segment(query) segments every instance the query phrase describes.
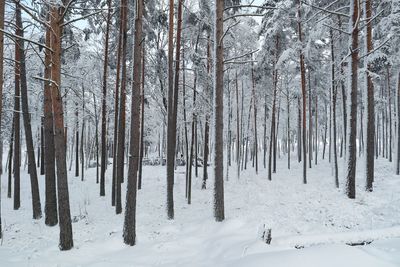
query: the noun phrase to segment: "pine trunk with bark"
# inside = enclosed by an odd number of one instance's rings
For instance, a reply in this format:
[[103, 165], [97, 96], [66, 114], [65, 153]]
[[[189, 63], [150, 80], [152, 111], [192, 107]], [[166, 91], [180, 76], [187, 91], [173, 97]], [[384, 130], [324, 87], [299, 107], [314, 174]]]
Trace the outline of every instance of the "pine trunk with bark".
[[174, 61], [173, 56], [174, 46], [174, 0], [169, 0], [169, 20], [168, 43], [168, 97], [167, 120], [167, 158], [166, 163], [167, 167], [167, 215], [168, 219], [174, 219], [174, 200], [173, 196], [174, 184], [174, 174], [175, 158], [176, 136], [176, 124], [174, 124], [174, 101], [175, 97], [174, 84], [174, 74], [173, 69]]
[[349, 26], [352, 30], [350, 40], [350, 50], [351, 54], [349, 68], [349, 72], [350, 82], [349, 86], [350, 92], [350, 99], [351, 103], [350, 110], [349, 136], [348, 153], [348, 160], [346, 186], [346, 191], [347, 195], [350, 199], [354, 199], [356, 194], [355, 189], [356, 162], [357, 152], [357, 107], [358, 73], [358, 64], [359, 42], [358, 38], [359, 32], [358, 26], [359, 20], [359, 0], [351, 0], [350, 9], [350, 13]]
[[143, 0], [137, 0], [136, 3], [135, 31], [134, 40], [134, 49], [133, 64], [134, 62], [132, 96], [131, 109], [131, 123], [129, 157], [129, 162], [127, 182], [127, 190], [126, 197], [125, 214], [123, 232], [124, 243], [133, 246], [136, 242], [136, 206], [137, 186], [138, 170], [140, 151], [140, 133], [141, 123], [140, 119], [141, 103], [141, 79], [143, 50], [144, 42], [142, 42], [142, 28], [143, 20], [142, 22], [143, 10]]
[[[367, 62], [367, 70], [366, 74], [367, 86], [367, 132], [366, 163], [366, 191], [373, 191], [374, 171], [374, 166], [375, 132], [375, 107], [374, 90], [374, 86], [372, 78], [370, 74], [372, 71], [372, 65]], [[373, 50], [372, 39], [372, 22], [368, 20], [370, 20], [372, 16], [372, 11], [371, 0], [365, 0], [365, 17], [368, 22], [367, 25], [366, 43], [367, 53], [369, 53]]]
[[[45, 162], [45, 185], [46, 183], [45, 192], [45, 224], [52, 227], [58, 223], [56, 186], [55, 163], [54, 133], [54, 129], [52, 99], [52, 94], [51, 89], [52, 83], [48, 81], [51, 79], [51, 52], [46, 50], [45, 55], [44, 98], [44, 138], [46, 153], [44, 154]], [[51, 47], [51, 30], [49, 27], [46, 31], [46, 46]]]
[[108, 67], [109, 39], [109, 35], [111, 20], [112, 13], [111, 0], [107, 0], [107, 8], [108, 6], [107, 14], [106, 29], [104, 45], [104, 64], [103, 68], [102, 101], [102, 110], [101, 133], [101, 158], [100, 181], [100, 196], [105, 196], [105, 178], [106, 166], [108, 165], [107, 144], [107, 87], [108, 71]]
[[[300, 68], [301, 80], [302, 102], [302, 145], [303, 159], [302, 157], [303, 163], [303, 183], [306, 184], [307, 182], [307, 149], [306, 144], [307, 146], [306, 133], [306, 97], [307, 99], [306, 90], [306, 76], [304, 57], [304, 53], [303, 48], [301, 48], [300, 53]], [[298, 31], [299, 41], [303, 46], [302, 41], [303, 37], [302, 36], [301, 13], [301, 2], [302, 1], [298, 0], [298, 25], [297, 23]]]
[[59, 215], [60, 237], [59, 246], [60, 250], [70, 250], [73, 246], [73, 239], [71, 219], [69, 199], [68, 183], [66, 159], [66, 148], [64, 126], [63, 104], [60, 90], [61, 80], [61, 56], [62, 52], [61, 43], [63, 19], [62, 15], [65, 8], [54, 5], [52, 4], [50, 14], [51, 19], [50, 23], [51, 29], [52, 67], [51, 71], [52, 83], [52, 103], [54, 115], [54, 139], [57, 177], [58, 203]]
[[214, 188], [214, 216], [216, 221], [222, 221], [225, 219], [224, 208], [224, 191], [223, 168], [223, 111], [224, 73], [223, 50], [223, 39], [224, 31], [223, 22], [224, 0], [215, 0], [215, 25], [214, 52], [215, 56], [214, 63], [215, 68], [214, 71], [214, 114], [215, 119], [214, 146]]

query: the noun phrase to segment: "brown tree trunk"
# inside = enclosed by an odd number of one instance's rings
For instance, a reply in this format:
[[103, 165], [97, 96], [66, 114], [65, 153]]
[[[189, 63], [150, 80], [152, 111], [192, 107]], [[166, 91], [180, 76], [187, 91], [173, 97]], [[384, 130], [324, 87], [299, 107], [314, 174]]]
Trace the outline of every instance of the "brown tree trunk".
[[75, 137], [76, 141], [75, 142], [75, 177], [79, 177], [79, 117], [78, 104], [76, 101], [75, 106], [75, 118], [76, 122]]
[[389, 161], [390, 162], [392, 162], [392, 111], [391, 107], [392, 105], [390, 81], [390, 70], [388, 65], [387, 67], [387, 78], [388, 96], [388, 119], [389, 131], [389, 142], [388, 146], [389, 146], [388, 150], [389, 156], [388, 155]]
[[396, 167], [396, 175], [399, 175], [400, 173], [400, 72], [398, 73], [397, 88], [397, 150]]
[[[14, 167], [13, 171], [14, 177], [14, 210], [18, 210], [20, 207], [20, 153], [21, 148], [20, 139], [20, 89], [21, 67], [21, 50], [19, 49], [20, 43], [17, 38], [15, 41], [15, 88], [14, 111], [14, 156], [13, 163]], [[21, 11], [18, 4], [16, 4], [16, 13], [20, 13], [15, 16], [21, 18]], [[17, 26], [16, 31], [16, 35], [19, 36], [21, 35], [22, 28]]]
[[99, 122], [97, 109], [96, 96], [94, 92], [93, 94], [94, 111], [95, 129], [95, 150], [96, 168], [96, 182], [98, 185], [99, 181], [99, 148], [98, 131], [98, 120]]
[[337, 87], [335, 83], [335, 60], [333, 32], [331, 28], [330, 32], [331, 42], [331, 86], [332, 96], [333, 126], [333, 139], [332, 143], [333, 147], [334, 172], [335, 185], [337, 189], [338, 187], [339, 189], [338, 169], [337, 154], [337, 140], [336, 109], [337, 91]]
[[357, 149], [356, 144], [357, 140], [357, 101], [358, 67], [358, 51], [359, 49], [358, 44], [359, 40], [358, 39], [359, 31], [358, 27], [359, 15], [359, 0], [351, 0], [350, 11], [350, 18], [349, 22], [353, 30], [351, 34], [351, 45], [350, 49], [351, 53], [350, 68], [349, 67], [350, 75], [350, 93], [351, 97], [350, 118], [350, 135], [348, 147], [349, 147], [348, 152], [349, 152], [348, 159], [347, 176], [347, 180], [346, 193], [349, 198], [354, 199], [356, 194], [355, 189], [356, 161], [357, 153], [356, 154]]
[[140, 119], [141, 117], [140, 130], [140, 147], [139, 164], [138, 185], [138, 189], [140, 190], [142, 186], [142, 165], [144, 154], [144, 146], [145, 148], [144, 135], [145, 127], [144, 123], [144, 119], [145, 113], [144, 115], [145, 94], [145, 44], [143, 40], [142, 57], [142, 69], [141, 76], [142, 74], [141, 87], [141, 114]]
[[[367, 70], [366, 74], [367, 82], [367, 134], [366, 161], [366, 191], [373, 191], [374, 171], [374, 166], [375, 132], [375, 109], [374, 90], [374, 86], [371, 75], [370, 76], [372, 65], [367, 63]], [[370, 21], [372, 15], [372, 6], [371, 0], [365, 0], [365, 16], [367, 21], [369, 21], [367, 24], [366, 43], [367, 48], [366, 52], [368, 53], [373, 50], [372, 39], [372, 21]]]
[[80, 151], [81, 165], [81, 181], [84, 181], [84, 176], [85, 172], [84, 167], [85, 157], [84, 150], [85, 144], [84, 140], [85, 122], [85, 90], [82, 84], [82, 118], [81, 137]]
[[256, 174], [258, 174], [258, 146], [257, 127], [257, 105], [256, 96], [255, 81], [254, 72], [254, 68], [253, 66], [251, 70], [252, 88], [252, 92], [254, 100], [253, 102], [254, 108], [253, 107], [254, 115], [254, 139], [255, 145], [254, 143], [255, 150], [254, 148], [255, 158], [255, 166]]
[[118, 135], [118, 127], [114, 127], [118, 124], [119, 112], [119, 100], [120, 78], [121, 67], [123, 40], [124, 30], [123, 15], [124, 11], [124, 7], [120, 4], [120, 14], [119, 27], [118, 46], [117, 61], [115, 89], [114, 122], [113, 155], [113, 160], [112, 183], [112, 206], [115, 206], [116, 198], [117, 179], [116, 175], [117, 165]]
[[[4, 61], [3, 63], [4, 57], [4, 36], [2, 32], [0, 32], [0, 132], [1, 134], [2, 124], [1, 125], [2, 117], [2, 110], [3, 104], [2, 100], [3, 94], [3, 79], [4, 79], [3, 75], [4, 71], [3, 72], [3, 67]], [[0, 4], [0, 28], [4, 30], [4, 26], [5, 6], [5, 1], [1, 1]], [[2, 222], [1, 211], [1, 184], [0, 186], [0, 238], [2, 238], [2, 225], [1, 220]], [[3, 143], [3, 139], [0, 133], [0, 142]], [[2, 156], [1, 159], [0, 163], [2, 166]]]
[[223, 169], [223, 90], [224, 67], [223, 56], [223, 34], [224, 30], [223, 23], [224, 0], [215, 0], [215, 30], [214, 47], [215, 51], [214, 76], [215, 79], [214, 84], [214, 103], [215, 121], [214, 144], [215, 148], [214, 161], [214, 177], [215, 181], [214, 190], [214, 216], [216, 221], [222, 221], [225, 219], [224, 206], [224, 192]]
[[134, 47], [134, 52], [133, 61], [134, 65], [133, 76], [134, 77], [132, 91], [131, 114], [132, 112], [131, 120], [130, 143], [129, 154], [130, 152], [127, 182], [127, 189], [123, 233], [124, 243], [133, 246], [136, 242], [136, 206], [137, 184], [138, 167], [139, 163], [140, 147], [139, 139], [140, 137], [140, 110], [141, 94], [144, 95], [141, 90], [142, 66], [143, 50], [144, 42], [142, 42], [142, 32], [143, 0], [137, 0], [136, 3]]
[[51, 36], [52, 58], [52, 64], [51, 75], [53, 83], [52, 86], [52, 100], [54, 116], [54, 137], [57, 177], [58, 203], [59, 215], [60, 237], [59, 246], [60, 250], [70, 250], [73, 246], [73, 239], [69, 200], [68, 182], [66, 160], [66, 147], [64, 133], [64, 122], [62, 101], [60, 89], [61, 81], [61, 55], [62, 51], [61, 46], [61, 42], [63, 18], [60, 16], [63, 14], [64, 8], [52, 5], [50, 14], [51, 20]]
[[[206, 189], [206, 185], [208, 177], [208, 168], [209, 146], [209, 125], [210, 115], [208, 111], [206, 111], [205, 120], [204, 141], [204, 148], [203, 157], [204, 161], [203, 168], [203, 178], [202, 189]], [[211, 61], [211, 44], [210, 37], [208, 34], [207, 43], [207, 71], [208, 77], [210, 77], [210, 73], [211, 67], [210, 69]], [[205, 94], [208, 99], [210, 99], [210, 90], [209, 85], [207, 82], [206, 90]]]
[[[167, 190], [167, 213], [168, 219], [174, 219], [174, 201], [173, 197], [174, 183], [174, 172], [175, 158], [176, 136], [176, 124], [174, 124], [174, 101], [175, 97], [174, 86], [173, 81], [174, 83], [173, 63], [174, 65], [173, 57], [173, 53], [174, 49], [173, 45], [174, 39], [174, 0], [169, 0], [169, 21], [168, 44], [168, 92], [167, 125]], [[180, 52], [177, 48], [177, 53]]]
[[[307, 152], [306, 143], [307, 145], [306, 138], [306, 100], [307, 96], [306, 95], [306, 78], [304, 58], [304, 53], [303, 49], [301, 49], [300, 54], [300, 65], [301, 79], [302, 101], [302, 134], [303, 164], [303, 183], [306, 184], [307, 182], [307, 173], [306, 175], [307, 167]], [[298, 31], [299, 41], [302, 45], [302, 36], [301, 15], [301, 2], [302, 1], [298, 0]]]
[[[236, 151], [237, 171], [237, 177], [239, 180], [240, 176], [240, 140], [241, 142], [240, 133], [240, 126], [239, 107], [239, 98], [238, 79], [237, 71], [236, 69], [235, 80], [236, 102]], [[264, 144], [264, 168], [265, 166], [265, 146]], [[264, 125], [264, 143], [265, 141], [265, 131], [266, 125]]]
[[121, 83], [119, 105], [118, 128], [116, 150], [117, 148], [116, 171], [116, 181], [115, 183], [116, 187], [115, 194], [116, 214], [120, 214], [122, 212], [121, 189], [121, 185], [124, 180], [125, 145], [125, 141], [126, 109], [126, 95], [127, 73], [127, 34], [128, 12], [128, 4], [127, 0], [121, 0], [121, 8], [122, 38], [121, 65], [122, 70], [121, 73]]
[[[44, 139], [44, 119], [45, 118], [41, 117], [40, 136], [40, 147], [38, 144], [38, 164], [40, 167], [40, 175], [44, 175], [45, 173], [45, 161], [44, 157], [45, 151], [44, 153], [45, 148]], [[39, 163], [39, 158], [40, 160], [40, 166]]]
[[[54, 136], [54, 130], [52, 101], [51, 82], [48, 81], [51, 80], [51, 52], [46, 50], [45, 53], [45, 68], [44, 77], [45, 81], [44, 86], [44, 102], [43, 106], [44, 110], [44, 139], [46, 151], [45, 155], [45, 179], [46, 187], [45, 191], [46, 195], [45, 202], [45, 224], [52, 227], [58, 223], [57, 210], [56, 180], [55, 171], [55, 159]], [[46, 46], [51, 47], [51, 42], [50, 38], [51, 34], [51, 30], [49, 27], [46, 31]]]
[[10, 198], [12, 197], [12, 187], [13, 165], [13, 160], [14, 156], [13, 154], [14, 142], [15, 126], [14, 121], [15, 123], [15, 112], [13, 115], [13, 120], [11, 134], [10, 142], [9, 146], [8, 165], [8, 182], [7, 197]]
[[108, 6], [106, 26], [104, 57], [103, 75], [102, 94], [102, 110], [101, 133], [101, 158], [100, 181], [100, 196], [105, 196], [105, 177], [106, 167], [108, 164], [108, 158], [106, 144], [107, 146], [107, 89], [108, 71], [108, 67], [109, 39], [109, 35], [111, 20], [112, 13], [111, 0], [107, 0], [107, 8]]

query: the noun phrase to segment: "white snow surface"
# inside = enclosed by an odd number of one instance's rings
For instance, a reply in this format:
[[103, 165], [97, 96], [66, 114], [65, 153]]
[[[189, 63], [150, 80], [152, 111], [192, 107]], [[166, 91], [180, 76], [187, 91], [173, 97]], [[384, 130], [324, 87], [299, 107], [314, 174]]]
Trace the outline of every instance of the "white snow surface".
[[[87, 169], [85, 182], [69, 173], [69, 182], [71, 213], [73, 219], [74, 248], [69, 251], [58, 251], [59, 227], [46, 227], [43, 219], [32, 220], [29, 176], [24, 171], [21, 180], [21, 209], [14, 212], [12, 199], [7, 199], [7, 172], [2, 177], [2, 213], [4, 237], [0, 247], [0, 267], [29, 266], [245, 266], [303, 267], [324, 266], [379, 267], [400, 266], [400, 177], [393, 174], [393, 164], [382, 158], [376, 162], [376, 176], [373, 193], [364, 192], [363, 158], [359, 161], [357, 173], [357, 200], [349, 200], [344, 193], [344, 175], [340, 176], [340, 189], [335, 188], [330, 165], [321, 159], [319, 165], [308, 170], [308, 185], [302, 184], [302, 165], [292, 160], [292, 169], [288, 172], [285, 159], [280, 159], [277, 167], [278, 173], [273, 175], [273, 180], [268, 182], [266, 172], [261, 165], [258, 176], [250, 166], [237, 180], [234, 161], [230, 171], [230, 180], [225, 182], [225, 207], [226, 221], [217, 223], [213, 218], [213, 180], [209, 179], [207, 190], [201, 190], [202, 168], [199, 169], [199, 178], [194, 178], [191, 206], [185, 203], [185, 167], [177, 167], [174, 196], [175, 204], [175, 220], [166, 220], [166, 185], [165, 166], [144, 166], [142, 190], [138, 191], [137, 208], [137, 245], [131, 247], [124, 244], [122, 238], [123, 214], [116, 215], [110, 199], [111, 171], [107, 170], [106, 197], [99, 197], [99, 185], [95, 183], [95, 169]], [[272, 241], [270, 245], [265, 244], [260, 237], [264, 226], [272, 229]], [[40, 176], [41, 200], [44, 209], [44, 176]], [[373, 242], [362, 246], [350, 246], [345, 243], [356, 243], [364, 241]], [[123, 184], [123, 204], [125, 201], [125, 184]], [[212, 165], [209, 169], [212, 177]]]

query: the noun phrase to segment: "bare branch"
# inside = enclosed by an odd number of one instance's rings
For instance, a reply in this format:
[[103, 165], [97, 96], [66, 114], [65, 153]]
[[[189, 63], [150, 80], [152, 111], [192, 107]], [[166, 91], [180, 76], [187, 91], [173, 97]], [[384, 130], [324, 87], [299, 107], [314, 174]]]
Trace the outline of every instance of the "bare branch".
[[339, 28], [334, 27], [327, 24], [322, 24], [325, 26], [333, 30], [334, 30], [338, 31], [347, 35], [351, 35], [352, 34]]
[[29, 8], [28, 8], [22, 4], [20, 0], [13, 0], [14, 2], [20, 6], [22, 10], [28, 14], [32, 19], [45, 26], [48, 27], [50, 26], [47, 22], [42, 20], [37, 16], [30, 11]]
[[230, 9], [239, 8], [252, 8], [269, 9], [278, 9], [275, 7], [267, 6], [263, 6], [253, 5], [249, 4], [251, 5], [238, 5], [230, 6], [225, 8], [224, 11], [226, 11]]
[[251, 51], [247, 53], [243, 54], [239, 56], [234, 57], [227, 60], [224, 61], [226, 62], [231, 62], [237, 59], [245, 57], [249, 55], [251, 55], [259, 51], [259, 49], [258, 49]]
[[62, 24], [62, 26], [66, 26], [67, 25], [75, 22], [81, 20], [85, 19], [94, 15], [96, 15], [102, 12], [102, 10], [98, 11], [97, 11], [86, 15], [75, 19], [73, 19], [69, 21]]
[[312, 4], [308, 3], [304, 1], [302, 1], [302, 3], [309, 6], [324, 12], [331, 13], [329, 14], [343, 16], [347, 18], [349, 18], [349, 15], [347, 14], [342, 13], [329, 10], [328, 10], [324, 8], [319, 7]]
[[231, 19], [238, 17], [248, 17], [255, 16], [262, 17], [266, 15], [264, 14], [235, 14], [237, 15], [233, 15], [224, 19], [224, 23], [225, 22]]
[[257, 63], [257, 61], [255, 60], [249, 60], [247, 61], [227, 61], [223, 63], [226, 64], [244, 64], [253, 63]]
[[64, 18], [70, 7], [76, 0], [70, 0], [66, 6], [64, 11], [62, 15], [61, 16], [60, 20], [61, 22]]
[[363, 58], [368, 56], [372, 54], [381, 48], [389, 42], [393, 37], [394, 36], [391, 36], [387, 39], [377, 47], [368, 53], [359, 57], [359, 59], [363, 59]]
[[3, 29], [0, 28], [0, 31], [4, 33], [6, 35], [10, 37], [16, 38], [32, 43], [42, 47], [52, 52], [53, 52], [53, 50], [45, 45], [38, 42], [34, 41], [30, 39], [25, 38], [3, 30]]

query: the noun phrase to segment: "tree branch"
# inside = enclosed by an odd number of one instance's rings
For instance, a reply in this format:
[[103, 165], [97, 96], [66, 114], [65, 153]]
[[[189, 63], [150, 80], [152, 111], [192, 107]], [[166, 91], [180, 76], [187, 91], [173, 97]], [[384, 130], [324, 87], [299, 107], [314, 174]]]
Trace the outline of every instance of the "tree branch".
[[308, 3], [304, 1], [302, 1], [302, 3], [309, 6], [324, 12], [331, 13], [329, 14], [343, 16], [347, 18], [349, 18], [349, 15], [342, 13], [329, 10], [328, 10], [324, 8], [319, 7], [312, 4]]
[[94, 15], [98, 14], [102, 12], [102, 10], [98, 11], [97, 11], [86, 15], [75, 19], [73, 19], [69, 21], [62, 24], [62, 26], [66, 26], [67, 25], [75, 22], [81, 20], [85, 19]]
[[8, 32], [3, 30], [3, 29], [0, 28], [0, 31], [4, 33], [6, 35], [10, 37], [16, 38], [19, 39], [35, 44], [44, 48], [52, 52], [53, 52], [53, 50], [45, 45], [35, 41], [19, 36]]

